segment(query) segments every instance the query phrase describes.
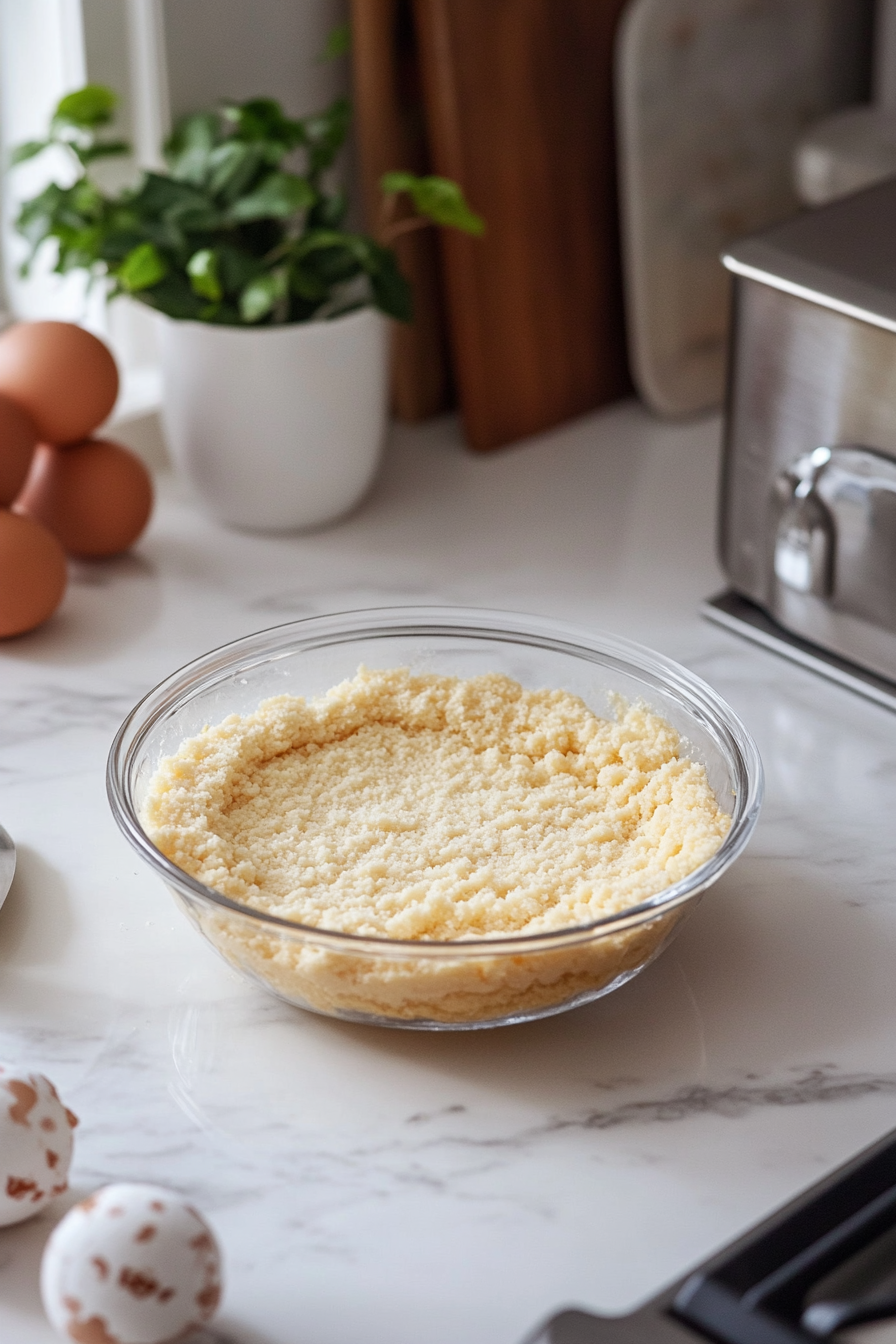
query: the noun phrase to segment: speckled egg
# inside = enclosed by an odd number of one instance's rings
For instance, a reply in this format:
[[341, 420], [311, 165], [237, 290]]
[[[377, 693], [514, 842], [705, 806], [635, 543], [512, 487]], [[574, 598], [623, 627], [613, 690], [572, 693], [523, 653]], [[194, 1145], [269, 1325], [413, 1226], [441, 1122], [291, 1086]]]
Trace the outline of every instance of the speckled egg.
[[52, 1083], [43, 1075], [30, 1073], [9, 1065], [0, 1064], [0, 1225], [4, 1226], [23, 1221], [44, 1207], [50, 1199], [66, 1190], [73, 1145], [72, 1132], [78, 1120], [62, 1103]]
[[214, 1236], [198, 1212], [179, 1194], [155, 1185], [122, 1183], [106, 1186], [73, 1208], [56, 1227], [45, 1248], [41, 1269], [41, 1294], [48, 1319], [64, 1338], [94, 1344], [167, 1344], [208, 1322], [217, 1308], [221, 1292], [220, 1254]]

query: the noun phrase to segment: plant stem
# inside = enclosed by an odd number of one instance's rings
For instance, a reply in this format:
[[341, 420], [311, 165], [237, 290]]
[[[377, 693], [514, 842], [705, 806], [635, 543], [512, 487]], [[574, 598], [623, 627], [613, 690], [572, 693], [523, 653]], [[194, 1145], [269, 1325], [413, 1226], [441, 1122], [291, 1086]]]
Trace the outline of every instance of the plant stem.
[[266, 263], [272, 263], [287, 255], [292, 245], [296, 240], [292, 238], [288, 238], [275, 247], [268, 253], [264, 255], [263, 260]]
[[395, 239], [400, 236], [432, 225], [432, 221], [418, 216], [404, 219], [396, 222], [381, 230], [379, 241], [384, 245], [389, 245]]

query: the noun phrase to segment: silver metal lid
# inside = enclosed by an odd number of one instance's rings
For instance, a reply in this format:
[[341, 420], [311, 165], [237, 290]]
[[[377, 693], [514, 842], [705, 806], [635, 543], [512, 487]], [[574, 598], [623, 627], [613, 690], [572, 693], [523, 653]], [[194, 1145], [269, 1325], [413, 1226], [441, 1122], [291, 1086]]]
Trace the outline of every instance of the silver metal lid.
[[722, 255], [722, 261], [729, 271], [896, 333], [896, 178], [816, 210], [807, 211], [739, 242]]

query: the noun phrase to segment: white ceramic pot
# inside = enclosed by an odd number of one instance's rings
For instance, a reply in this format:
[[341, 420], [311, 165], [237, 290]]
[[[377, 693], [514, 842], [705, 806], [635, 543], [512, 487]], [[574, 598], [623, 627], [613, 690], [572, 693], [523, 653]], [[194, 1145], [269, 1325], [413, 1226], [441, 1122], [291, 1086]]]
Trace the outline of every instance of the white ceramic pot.
[[338, 517], [359, 501], [372, 481], [380, 459], [387, 414], [387, 326], [381, 314], [368, 308], [332, 320], [265, 328], [228, 327], [164, 318], [161, 324], [163, 383], [162, 420], [171, 456], [209, 512], [225, 523], [250, 530], [281, 531], [313, 527]]

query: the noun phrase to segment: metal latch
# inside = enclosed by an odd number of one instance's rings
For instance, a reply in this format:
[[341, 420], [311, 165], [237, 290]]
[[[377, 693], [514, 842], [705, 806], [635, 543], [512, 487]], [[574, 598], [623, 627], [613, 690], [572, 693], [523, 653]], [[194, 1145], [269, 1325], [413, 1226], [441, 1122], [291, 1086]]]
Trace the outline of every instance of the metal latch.
[[[781, 583], [797, 592], [828, 598], [833, 590], [833, 574], [835, 543], [835, 525], [830, 511], [818, 494], [817, 485], [832, 456], [830, 447], [823, 446], [800, 458], [779, 481], [779, 490], [791, 490], [790, 499], [780, 517], [775, 538], [774, 555], [774, 574]], [[795, 486], [790, 486], [794, 475], [797, 479]]]

